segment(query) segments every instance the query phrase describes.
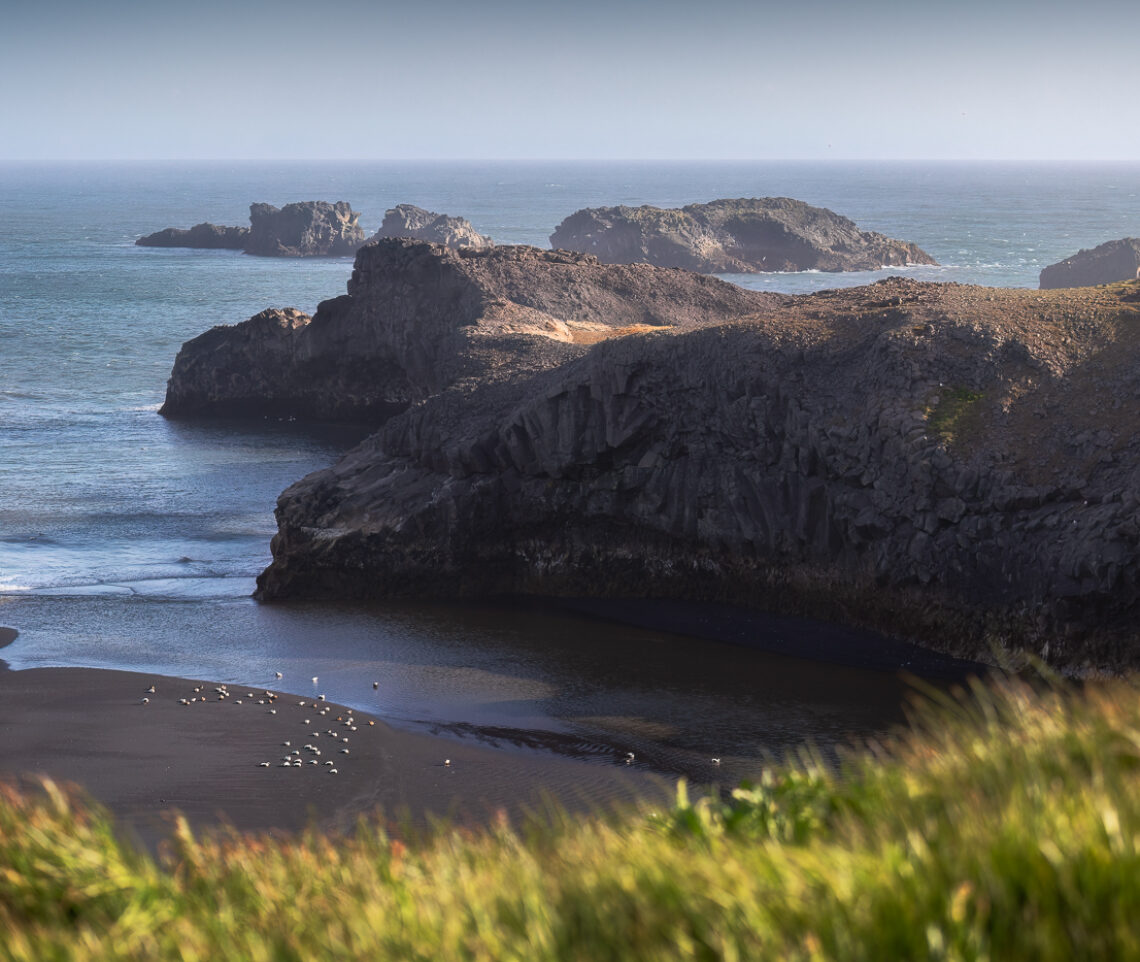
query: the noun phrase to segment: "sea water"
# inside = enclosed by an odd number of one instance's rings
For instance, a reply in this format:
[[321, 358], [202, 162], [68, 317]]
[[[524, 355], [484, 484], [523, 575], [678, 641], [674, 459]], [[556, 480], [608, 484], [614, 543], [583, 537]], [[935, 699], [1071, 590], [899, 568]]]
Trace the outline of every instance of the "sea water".
[[246, 225], [251, 201], [349, 200], [370, 235], [389, 207], [406, 202], [466, 218], [498, 243], [546, 245], [555, 225], [579, 208], [615, 204], [677, 206], [724, 197], [789, 196], [845, 214], [861, 227], [917, 243], [943, 265], [846, 274], [796, 273], [728, 277], [751, 288], [795, 293], [865, 283], [896, 273], [931, 281], [1034, 287], [1041, 268], [1079, 250], [1140, 231], [1140, 165], [760, 163], [260, 163], [0, 164], [0, 622], [22, 633], [2, 654], [13, 668], [55, 664], [125, 668], [312, 692], [312, 675], [329, 698], [371, 710], [396, 723], [605, 759], [632, 750], [666, 772], [687, 772], [712, 753], [731, 762], [725, 777], [749, 772], [763, 755], [810, 737], [823, 742], [878, 731], [898, 718], [905, 685], [892, 675], [771, 655], [760, 651], [589, 621], [562, 612], [497, 606], [259, 606], [249, 598], [257, 572], [268, 563], [275, 497], [294, 480], [331, 463], [361, 437], [361, 429], [263, 420], [244, 422], [167, 421], [157, 414], [174, 357], [183, 342], [218, 324], [234, 324], [267, 307], [294, 306], [311, 313], [321, 300], [344, 293], [351, 259], [259, 259], [235, 252], [138, 248], [135, 238], [167, 226]]

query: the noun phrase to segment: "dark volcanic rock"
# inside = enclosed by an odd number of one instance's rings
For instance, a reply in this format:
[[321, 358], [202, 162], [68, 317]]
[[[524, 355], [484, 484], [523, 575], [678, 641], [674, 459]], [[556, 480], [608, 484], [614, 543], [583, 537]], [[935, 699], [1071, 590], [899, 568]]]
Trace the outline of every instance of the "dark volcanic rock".
[[915, 245], [858, 229], [852, 221], [829, 210], [787, 198], [722, 200], [675, 209], [615, 207], [580, 210], [564, 220], [550, 237], [552, 247], [594, 253], [603, 263], [648, 263], [709, 273], [744, 273], [811, 270], [834, 271], [867, 270], [911, 264], [936, 264], [935, 260]]
[[[769, 302], [759, 314], [707, 326], [687, 324], [510, 365], [505, 338], [493, 337], [500, 359], [481, 376], [441, 383], [333, 467], [303, 479], [281, 495], [272, 564], [259, 579], [260, 598], [459, 597], [503, 593], [712, 599], [872, 625], [971, 658], [990, 659], [992, 646], [1023, 647], [1073, 672], [1137, 665], [1140, 653], [1140, 283], [1048, 294], [891, 280], [867, 287]], [[365, 282], [367, 258], [351, 299], [360, 317], [393, 286], [427, 306], [456, 300], [451, 316], [476, 326], [457, 341], [455, 328], [410, 312], [383, 334], [406, 371], [423, 364], [420, 381], [456, 350], [476, 352], [483, 317], [454, 285], [415, 295], [387, 270]], [[405, 249], [401, 256], [433, 259], [459, 277], [461, 258]], [[472, 259], [507, 290], [506, 272]], [[542, 296], [573, 302], [554, 285]]]
[[745, 315], [782, 300], [778, 296], [746, 291], [709, 277], [645, 266], [602, 266], [592, 256], [519, 247], [459, 251], [411, 240], [389, 239], [369, 244], [358, 252], [347, 295], [321, 303], [311, 321], [297, 311], [266, 311], [235, 327], [218, 327], [184, 345], [175, 362], [162, 412], [168, 416], [257, 414], [375, 421], [463, 380], [491, 384], [557, 365], [586, 352], [589, 345], [616, 332], [689, 327]]
[[243, 250], [249, 234], [249, 228], [220, 226], [209, 223], [200, 223], [189, 229], [168, 228], [135, 240], [137, 246]]
[[359, 216], [347, 202], [310, 201], [289, 204], [280, 209], [264, 203], [255, 203], [250, 206], [251, 228], [222, 227], [207, 223], [199, 224], [188, 230], [169, 228], [136, 240], [138, 246], [243, 249], [246, 253], [261, 256], [295, 257], [316, 256], [352, 256], [365, 241], [365, 236], [358, 223]]
[[380, 229], [370, 240], [401, 237], [431, 242], [453, 248], [468, 247], [478, 249], [484, 249], [494, 246], [492, 239], [477, 232], [466, 219], [436, 213], [408, 204], [401, 204], [387, 211]]
[[1140, 277], [1140, 239], [1125, 238], [1108, 242], [1090, 250], [1081, 250], [1077, 254], [1043, 269], [1040, 274], [1039, 284], [1040, 290], [1101, 285]]
[[353, 211], [347, 202], [342, 201], [332, 204], [321, 200], [288, 204], [280, 209], [264, 203], [253, 203], [250, 208], [251, 227], [246, 247], [246, 253], [264, 256], [300, 257], [305, 256], [352, 256], [365, 241], [364, 231], [358, 225], [359, 214]]

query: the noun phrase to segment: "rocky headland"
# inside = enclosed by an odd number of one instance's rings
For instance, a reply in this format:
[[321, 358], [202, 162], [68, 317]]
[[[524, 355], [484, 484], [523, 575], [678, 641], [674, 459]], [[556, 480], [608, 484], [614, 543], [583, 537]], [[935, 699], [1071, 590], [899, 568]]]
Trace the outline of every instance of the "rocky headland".
[[370, 240], [393, 238], [409, 238], [439, 244], [453, 248], [468, 247], [478, 249], [483, 249], [495, 246], [491, 238], [476, 231], [469, 221], [465, 219], [429, 211], [411, 204], [401, 204], [386, 211], [380, 230]]
[[747, 273], [814, 270], [829, 271], [877, 270], [885, 266], [938, 263], [918, 246], [873, 232], [861, 231], [852, 221], [829, 210], [788, 198], [754, 198], [716, 201], [673, 209], [622, 206], [579, 210], [561, 222], [550, 238], [553, 247], [595, 254], [603, 263], [645, 263], [709, 273]]
[[314, 319], [258, 318], [186, 344], [174, 369], [166, 413], [209, 410], [188, 395], [221, 399], [264, 341], [284, 344], [274, 385], [313, 382], [307, 403], [332, 415], [370, 409], [363, 369], [405, 408], [333, 467], [300, 480], [280, 496], [272, 563], [259, 579], [260, 598], [474, 597], [498, 593], [712, 600], [818, 616], [880, 629], [966, 658], [990, 660], [1000, 651], [1026, 650], [1076, 674], [1140, 664], [1140, 283], [1049, 293], [887, 280], [864, 288], [794, 297], [754, 294], [684, 271], [606, 266], [589, 257], [517, 247], [476, 253], [388, 240], [361, 250], [347, 296], [322, 304]]
[[1102, 244], [1090, 250], [1081, 250], [1076, 254], [1042, 270], [1039, 277], [1039, 288], [1043, 290], [1108, 284], [1140, 277], [1140, 238], [1124, 238]]
[[282, 209], [261, 202], [250, 205], [250, 227], [225, 227], [204, 223], [189, 229], [167, 228], [136, 240], [136, 246], [239, 249], [251, 255], [280, 257], [351, 256], [366, 240], [358, 221], [360, 215], [346, 202], [309, 201], [287, 204]]
[[774, 295], [751, 292], [706, 276], [649, 267], [602, 266], [590, 255], [517, 247], [457, 250], [407, 239], [387, 239], [368, 244], [358, 252], [346, 295], [322, 302], [313, 317], [292, 309], [267, 310], [238, 325], [217, 327], [186, 343], [177, 356], [161, 412], [166, 416], [259, 415], [308, 417], [381, 423], [390, 415], [460, 382], [472, 388], [515, 381], [526, 373], [555, 367], [586, 352], [590, 345], [617, 332], [690, 328], [755, 312], [782, 299]]

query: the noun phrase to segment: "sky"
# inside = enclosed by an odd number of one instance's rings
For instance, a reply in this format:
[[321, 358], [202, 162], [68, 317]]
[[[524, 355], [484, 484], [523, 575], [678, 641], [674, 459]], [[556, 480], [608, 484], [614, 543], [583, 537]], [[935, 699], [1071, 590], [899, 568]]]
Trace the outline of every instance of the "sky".
[[0, 26], [0, 159], [904, 159], [1139, 160], [1140, 9], [1133, 0], [938, 0], [780, 0], [704, 0], [227, 0], [5, 0]]

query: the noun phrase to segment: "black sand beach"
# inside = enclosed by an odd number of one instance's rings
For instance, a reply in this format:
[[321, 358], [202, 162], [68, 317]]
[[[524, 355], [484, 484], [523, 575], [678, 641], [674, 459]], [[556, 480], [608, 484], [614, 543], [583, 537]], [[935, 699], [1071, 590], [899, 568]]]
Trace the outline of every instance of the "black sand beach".
[[405, 817], [422, 825], [436, 816], [460, 825], [487, 824], [501, 810], [515, 818], [540, 809], [550, 798], [571, 809], [592, 808], [591, 798], [659, 797], [672, 789], [651, 775], [626, 766], [590, 764], [537, 752], [500, 750], [442, 737], [399, 731], [368, 715], [325, 702], [251, 688], [110, 670], [65, 668], [0, 671], [0, 726], [6, 746], [0, 756], [0, 780], [19, 781], [44, 777], [79, 785], [114, 814], [122, 831], [148, 849], [169, 834], [172, 814], [181, 811], [197, 830], [220, 826], [279, 835], [314, 825], [328, 830], [350, 829], [359, 816], [379, 812], [394, 822]]

